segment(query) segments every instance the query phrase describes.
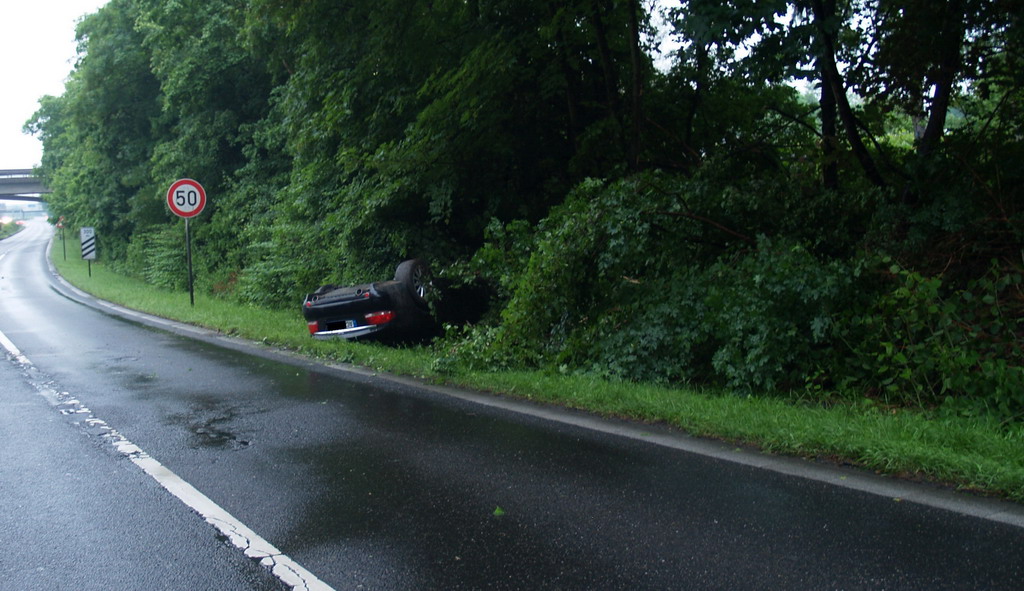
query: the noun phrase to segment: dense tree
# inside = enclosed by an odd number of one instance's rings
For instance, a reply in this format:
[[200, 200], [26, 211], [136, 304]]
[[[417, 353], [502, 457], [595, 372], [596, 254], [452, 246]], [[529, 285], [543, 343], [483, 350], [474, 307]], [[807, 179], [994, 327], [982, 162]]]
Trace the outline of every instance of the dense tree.
[[159, 83], [150, 68], [150, 55], [133, 26], [132, 1], [113, 0], [102, 10], [81, 20], [77, 32], [81, 56], [62, 96], [45, 98], [40, 109], [28, 126], [39, 133], [44, 143], [44, 155], [41, 172], [54, 192], [50, 199], [53, 212], [77, 224], [94, 226], [114, 256], [123, 252], [134, 228], [133, 220], [150, 220], [159, 215], [148, 200], [150, 185], [149, 164], [153, 149], [163, 124], [159, 100]]
[[157, 188], [151, 197], [164, 211], [163, 192], [176, 178], [191, 177], [201, 181], [209, 196], [207, 222], [197, 224], [197, 257], [206, 286], [229, 290], [239, 271], [251, 261], [249, 243], [261, 239], [256, 221], [266, 215], [271, 193], [282, 184], [273, 180], [288, 168], [276, 154], [268, 158], [257, 146], [261, 140], [256, 136], [268, 112], [272, 78], [266, 67], [266, 54], [246, 44], [239, 33], [245, 23], [248, 2], [238, 0], [165, 2], [160, 0], [137, 0], [134, 28], [151, 54], [150, 68], [159, 82], [162, 117], [167, 121], [167, 132], [156, 145], [148, 168]]
[[286, 141], [285, 150], [295, 158], [286, 199], [280, 201], [275, 252], [286, 259], [294, 258], [282, 241], [295, 224], [314, 228], [313, 262], [295, 276], [285, 273], [261, 279], [309, 285], [329, 274], [341, 281], [384, 271], [388, 261], [411, 255], [427, 256], [441, 263], [467, 257], [481, 242], [490, 218], [539, 220], [582, 177], [636, 166], [638, 139], [628, 135], [641, 92], [634, 92], [636, 106], [621, 98], [650, 62], [637, 53], [642, 18], [638, 13], [634, 27], [620, 32], [606, 26], [608, 18], [623, 22], [636, 7], [635, 3], [588, 0], [569, 4], [544, 2], [386, 2], [382, 4], [254, 2], [249, 31], [258, 44], [274, 37], [277, 46], [273, 66], [283, 80], [275, 93], [273, 118]]

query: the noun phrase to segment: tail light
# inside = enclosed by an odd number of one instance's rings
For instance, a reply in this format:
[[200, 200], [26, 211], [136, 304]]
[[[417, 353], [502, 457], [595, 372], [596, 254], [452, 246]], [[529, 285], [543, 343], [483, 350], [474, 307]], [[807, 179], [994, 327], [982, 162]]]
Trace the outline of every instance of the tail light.
[[391, 322], [395, 317], [395, 313], [392, 311], [382, 311], [378, 312], [373, 312], [365, 315], [366, 322], [370, 325], [382, 325]]
[[307, 323], [309, 331], [311, 335], [316, 334], [319, 330], [319, 321], [309, 321]]

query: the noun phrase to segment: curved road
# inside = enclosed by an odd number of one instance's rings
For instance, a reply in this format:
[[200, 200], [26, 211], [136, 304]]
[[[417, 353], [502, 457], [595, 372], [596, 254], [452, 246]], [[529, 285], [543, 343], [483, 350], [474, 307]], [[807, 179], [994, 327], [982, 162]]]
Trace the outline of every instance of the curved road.
[[797, 460], [778, 459], [653, 427], [622, 423], [498, 398], [452, 391], [302, 361], [250, 344], [124, 311], [75, 292], [49, 273], [44, 254], [52, 229], [38, 220], [0, 247], [0, 409], [0, 589], [188, 589], [957, 589], [1020, 589], [1024, 580], [1024, 513], [1019, 505], [971, 498], [939, 489]]

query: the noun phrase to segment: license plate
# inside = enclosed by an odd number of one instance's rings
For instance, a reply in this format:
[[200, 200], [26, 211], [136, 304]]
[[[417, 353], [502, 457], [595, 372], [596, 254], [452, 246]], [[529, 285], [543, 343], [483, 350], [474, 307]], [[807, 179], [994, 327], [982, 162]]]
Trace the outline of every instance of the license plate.
[[346, 329], [356, 328], [357, 324], [355, 320], [347, 320], [346, 319], [345, 324]]

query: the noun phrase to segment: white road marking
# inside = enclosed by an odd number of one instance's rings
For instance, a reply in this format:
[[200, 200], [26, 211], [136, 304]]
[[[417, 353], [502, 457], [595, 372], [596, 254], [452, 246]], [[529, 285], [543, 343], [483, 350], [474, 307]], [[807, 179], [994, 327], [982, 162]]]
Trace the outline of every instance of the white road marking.
[[28, 367], [32, 366], [30, 362], [6, 335], [2, 332], [0, 332], [0, 343], [15, 359], [18, 363], [24, 366]]
[[[100, 419], [79, 401], [66, 392], [57, 392], [45, 384], [32, 383], [38, 393], [65, 415], [79, 415], [83, 417], [79, 422], [108, 441], [117, 450], [226, 537], [249, 558], [256, 559], [279, 579], [296, 591], [334, 591], [332, 588], [260, 536], [213, 501]], [[34, 366], [4, 333], [0, 331], [0, 344], [14, 360], [26, 370], [31, 370]]]

